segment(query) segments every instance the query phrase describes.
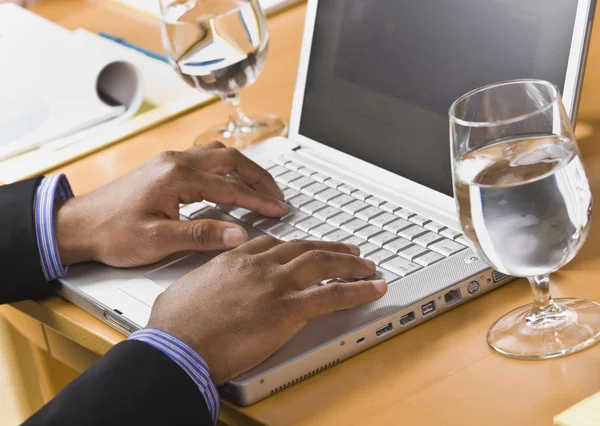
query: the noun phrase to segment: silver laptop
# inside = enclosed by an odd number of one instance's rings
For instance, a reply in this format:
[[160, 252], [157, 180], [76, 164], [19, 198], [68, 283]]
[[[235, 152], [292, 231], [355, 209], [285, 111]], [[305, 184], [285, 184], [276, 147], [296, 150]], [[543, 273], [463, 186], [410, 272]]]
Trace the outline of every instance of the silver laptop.
[[[181, 220], [212, 218], [243, 224], [253, 238], [266, 233], [284, 240], [310, 238], [359, 244], [363, 255], [378, 263], [378, 275], [388, 281], [389, 290], [382, 300], [350, 310], [335, 313], [311, 321], [296, 337], [259, 366], [224, 385], [222, 395], [243, 406], [263, 399], [429, 319], [498, 287], [510, 278], [486, 266], [469, 248], [459, 229], [452, 188], [447, 111], [453, 100], [468, 91], [491, 82], [520, 78], [540, 78], [556, 83], [563, 91], [565, 104], [573, 119], [576, 112], [595, 0], [370, 0], [309, 0], [302, 50], [288, 138], [270, 139], [246, 151], [247, 155], [271, 171], [293, 209], [282, 220], [266, 218], [240, 208], [200, 203], [181, 207]], [[154, 299], [180, 277], [211, 259], [216, 253], [190, 253], [174, 256], [156, 265], [129, 270], [115, 269], [97, 264], [77, 265], [63, 281], [60, 294], [126, 334], [146, 325]]]

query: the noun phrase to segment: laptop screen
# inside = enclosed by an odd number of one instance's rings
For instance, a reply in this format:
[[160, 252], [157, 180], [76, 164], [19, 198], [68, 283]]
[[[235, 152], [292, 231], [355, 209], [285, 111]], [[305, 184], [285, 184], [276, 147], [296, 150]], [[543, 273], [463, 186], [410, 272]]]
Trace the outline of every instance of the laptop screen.
[[299, 132], [302, 135], [448, 195], [452, 195], [452, 185], [448, 128], [448, 109], [454, 100], [468, 91], [493, 82], [521, 78], [537, 78], [547, 80], [562, 88], [564, 84], [578, 0], [321, 0], [318, 5]]

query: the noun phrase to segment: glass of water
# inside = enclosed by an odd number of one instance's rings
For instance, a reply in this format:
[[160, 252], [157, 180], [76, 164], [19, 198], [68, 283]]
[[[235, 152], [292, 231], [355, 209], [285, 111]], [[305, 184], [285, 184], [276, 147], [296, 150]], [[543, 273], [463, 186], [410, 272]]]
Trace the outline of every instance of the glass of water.
[[592, 345], [600, 336], [600, 305], [591, 301], [573, 298], [552, 299], [549, 288], [549, 275], [567, 264], [578, 252], [588, 233], [591, 220], [592, 196], [569, 118], [566, 113], [558, 89], [550, 83], [537, 80], [518, 80], [489, 85], [462, 96], [450, 108], [450, 130], [455, 198], [463, 232], [481, 258], [503, 273], [528, 278], [533, 292], [533, 303], [516, 309], [499, 319], [488, 332], [487, 341], [492, 348], [505, 356], [522, 359], [545, 359], [569, 354]]
[[258, 78], [263, 68], [268, 49], [269, 35], [265, 16], [258, 0], [159, 0], [161, 8], [161, 25], [163, 44], [167, 52], [170, 62], [180, 77], [193, 88], [221, 96], [229, 110], [229, 121], [225, 124], [210, 128], [196, 139], [195, 144], [218, 140], [240, 149], [269, 137], [284, 135], [287, 130], [287, 124], [277, 117], [270, 115], [249, 118], [241, 111], [239, 93], [241, 89], [250, 85]]

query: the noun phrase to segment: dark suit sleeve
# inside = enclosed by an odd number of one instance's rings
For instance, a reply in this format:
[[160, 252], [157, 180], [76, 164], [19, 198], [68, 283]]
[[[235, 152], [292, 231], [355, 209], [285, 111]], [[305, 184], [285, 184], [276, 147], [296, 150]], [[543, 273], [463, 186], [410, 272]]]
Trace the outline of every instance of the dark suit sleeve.
[[53, 425], [119, 426], [144, 425], [181, 425], [212, 426], [213, 422], [201, 392], [183, 369], [158, 350], [143, 342], [129, 340], [118, 344], [105, 355], [98, 363], [69, 385], [53, 400], [36, 413], [26, 422], [24, 426]]
[[41, 298], [53, 294], [54, 290], [53, 286], [46, 281], [42, 270], [35, 229], [34, 202], [36, 191], [42, 178], [40, 177], [0, 187], [0, 304], [29, 299]]

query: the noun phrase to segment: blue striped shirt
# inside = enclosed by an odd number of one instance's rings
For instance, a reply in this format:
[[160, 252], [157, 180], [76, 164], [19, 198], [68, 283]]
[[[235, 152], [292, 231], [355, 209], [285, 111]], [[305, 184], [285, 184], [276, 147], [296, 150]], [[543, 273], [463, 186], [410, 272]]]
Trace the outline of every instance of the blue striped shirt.
[[[67, 276], [68, 268], [61, 263], [54, 228], [54, 205], [56, 200], [67, 200], [73, 197], [71, 188], [65, 176], [61, 174], [55, 176], [44, 178], [38, 188], [34, 202], [35, 222], [36, 233], [42, 268], [46, 280], [50, 281]], [[201, 356], [184, 341], [164, 331], [157, 329], [142, 329], [130, 335], [128, 339], [142, 341], [161, 351], [186, 372], [198, 387], [206, 402], [214, 423], [217, 423], [220, 410], [220, 402], [218, 390], [210, 378], [208, 366]]]

